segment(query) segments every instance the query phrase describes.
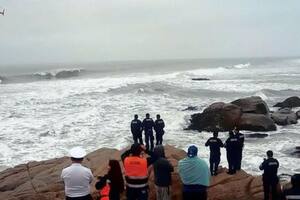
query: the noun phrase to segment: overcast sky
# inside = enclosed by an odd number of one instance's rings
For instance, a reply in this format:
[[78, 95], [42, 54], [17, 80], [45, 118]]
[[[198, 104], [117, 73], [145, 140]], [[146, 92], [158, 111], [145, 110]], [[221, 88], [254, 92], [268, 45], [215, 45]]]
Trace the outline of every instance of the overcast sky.
[[80, 62], [91, 62], [121, 60], [196, 58], [223, 57], [252, 57], [275, 56], [300, 56], [300, 0], [294, 0], [194, 0], [0, 0], [0, 7], [6, 8], [5, 16], [0, 15], [0, 65], [11, 64], [46, 63], [69, 62], [73, 63]]

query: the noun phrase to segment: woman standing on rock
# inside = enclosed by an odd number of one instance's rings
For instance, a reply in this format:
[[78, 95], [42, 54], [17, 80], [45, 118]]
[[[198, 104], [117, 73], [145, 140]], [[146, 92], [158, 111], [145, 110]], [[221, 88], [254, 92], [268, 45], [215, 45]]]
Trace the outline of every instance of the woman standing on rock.
[[108, 169], [108, 173], [102, 177], [99, 177], [99, 181], [97, 182], [95, 186], [98, 191], [99, 189], [100, 196], [100, 200], [120, 200], [120, 195], [124, 190], [124, 182], [122, 173], [119, 161], [115, 160], [109, 160]]

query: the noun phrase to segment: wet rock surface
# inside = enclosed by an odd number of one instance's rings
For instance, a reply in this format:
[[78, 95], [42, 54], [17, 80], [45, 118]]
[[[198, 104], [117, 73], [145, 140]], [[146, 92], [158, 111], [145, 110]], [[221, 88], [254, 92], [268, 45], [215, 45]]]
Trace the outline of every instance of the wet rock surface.
[[[65, 157], [38, 162], [32, 162], [14, 167], [1, 172], [0, 173], [0, 199], [7, 200], [64, 200], [64, 187], [62, 182], [60, 179], [60, 175], [63, 168], [68, 166], [71, 162], [66, 156]], [[211, 181], [211, 185], [208, 190], [208, 199], [213, 200], [231, 200], [235, 199], [244, 200], [259, 200], [263, 199], [263, 193], [261, 177], [255, 177], [243, 171], [239, 171], [236, 175], [228, 175], [225, 168], [221, 168], [219, 172], [218, 176], [213, 177]], [[88, 154], [83, 164], [91, 169], [95, 177], [102, 175], [106, 172], [106, 167], [109, 159], [115, 159], [120, 160], [120, 151], [113, 149], [103, 148]], [[171, 146], [165, 146], [166, 156], [170, 161], [176, 170], [172, 175], [172, 199], [178, 200], [181, 199], [181, 194], [182, 184], [178, 172], [177, 165], [178, 161], [187, 155], [184, 151]], [[149, 200], [155, 200], [154, 178], [152, 172], [149, 181], [150, 187]], [[96, 177], [91, 186], [93, 196], [96, 200], [97, 192], [94, 188]], [[124, 194], [123, 194], [121, 199], [125, 199]]]

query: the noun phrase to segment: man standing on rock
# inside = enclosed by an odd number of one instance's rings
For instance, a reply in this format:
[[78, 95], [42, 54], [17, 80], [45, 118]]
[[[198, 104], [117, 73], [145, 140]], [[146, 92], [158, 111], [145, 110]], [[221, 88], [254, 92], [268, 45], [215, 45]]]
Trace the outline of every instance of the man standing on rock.
[[264, 196], [264, 200], [269, 200], [269, 196], [270, 190], [271, 188], [272, 196], [272, 200], [277, 200], [279, 195], [277, 193], [277, 185], [279, 181], [277, 174], [278, 168], [279, 168], [279, 164], [278, 160], [274, 159], [273, 156], [273, 152], [269, 150], [266, 154], [267, 154], [267, 159], [264, 159], [263, 163], [259, 166], [260, 170], [264, 170], [263, 177]]
[[192, 145], [188, 149], [187, 157], [179, 161], [178, 166], [179, 174], [183, 184], [183, 200], [206, 200], [207, 198], [207, 188], [209, 185], [210, 178], [210, 174], [207, 163], [203, 160], [197, 157], [198, 149], [196, 146]]
[[218, 138], [218, 131], [214, 131], [213, 133], [213, 137], [209, 138], [205, 144], [205, 146], [209, 146], [210, 148], [210, 171], [212, 176], [216, 176], [217, 174], [218, 168], [220, 161], [221, 154], [220, 149], [222, 147], [224, 147], [224, 145], [222, 141]]
[[145, 138], [146, 148], [148, 152], [149, 150], [149, 141], [150, 143], [150, 151], [153, 151], [154, 145], [154, 140], [153, 129], [155, 125], [155, 124], [152, 118], [150, 118], [150, 114], [148, 112], [146, 115], [146, 118], [144, 119], [142, 125], [143, 123], [143, 129], [145, 134]]
[[162, 120], [159, 114], [156, 115], [155, 125], [154, 130], [155, 128], [156, 136], [156, 145], [162, 145], [164, 132], [165, 122], [164, 124], [163, 118]]
[[238, 141], [237, 150], [236, 155], [237, 153], [236, 164], [236, 170], [241, 170], [242, 157], [242, 153], [244, 145], [244, 134], [240, 133], [239, 129], [236, 126], [234, 130], [235, 136], [236, 138], [237, 136]]
[[64, 183], [65, 187], [65, 192], [66, 200], [92, 200], [92, 198], [90, 194], [90, 183], [91, 183], [93, 179], [93, 175], [90, 169], [83, 166], [81, 164], [86, 154], [85, 150], [80, 147], [75, 147], [70, 150], [70, 155], [72, 163], [72, 165], [62, 170], [61, 177]]
[[236, 173], [237, 158], [238, 140], [234, 135], [233, 131], [229, 131], [229, 137], [226, 141], [224, 147], [225, 145], [227, 156], [229, 172], [227, 173], [231, 175]]
[[142, 122], [138, 119], [138, 115], [136, 114], [135, 113], [134, 118], [131, 122], [131, 130], [133, 137], [134, 143], [138, 143], [138, 142], [143, 145], [142, 132], [143, 129]]

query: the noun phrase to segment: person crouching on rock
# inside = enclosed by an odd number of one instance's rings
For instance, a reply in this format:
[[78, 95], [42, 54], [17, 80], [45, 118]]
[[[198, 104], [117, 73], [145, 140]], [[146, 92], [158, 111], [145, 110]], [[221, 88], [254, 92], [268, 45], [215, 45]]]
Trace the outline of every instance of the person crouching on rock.
[[93, 179], [93, 175], [90, 169], [85, 167], [81, 164], [86, 154], [85, 150], [80, 147], [75, 147], [70, 150], [70, 155], [72, 163], [72, 165], [62, 170], [61, 177], [64, 183], [65, 187], [65, 192], [66, 200], [92, 200], [92, 198], [90, 194], [90, 183], [91, 183]]
[[120, 200], [120, 195], [124, 190], [124, 182], [122, 173], [119, 161], [115, 160], [109, 160], [108, 167], [108, 173], [102, 177], [100, 176], [98, 181], [95, 185], [96, 189], [99, 190], [100, 196], [100, 200]]
[[152, 164], [151, 160], [152, 158], [151, 157], [145, 158], [144, 155], [145, 147], [137, 143], [136, 143], [132, 145], [130, 150], [124, 152], [121, 156], [121, 158], [123, 162], [125, 172], [126, 188], [126, 195], [128, 200], [147, 200], [148, 198], [148, 167]]
[[271, 187], [272, 195], [272, 200], [277, 200], [279, 195], [277, 193], [277, 187], [279, 180], [277, 175], [278, 167], [279, 169], [279, 164], [278, 160], [273, 158], [273, 153], [270, 149], [266, 154], [267, 154], [267, 159], [264, 158], [264, 160], [262, 164], [261, 164], [259, 168], [260, 170], [264, 170], [263, 177], [264, 196], [264, 200], [269, 200], [269, 197], [270, 189]]
[[209, 185], [210, 178], [210, 174], [209, 169], [207, 163], [203, 160], [197, 157], [197, 154], [198, 150], [196, 146], [192, 145], [188, 149], [187, 157], [179, 161], [178, 166], [179, 174], [181, 179], [183, 183], [183, 200], [206, 200], [207, 198], [207, 188]]
[[225, 146], [224, 145], [223, 142], [218, 137], [218, 131], [214, 131], [213, 133], [213, 137], [209, 138], [205, 144], [205, 146], [209, 146], [210, 148], [210, 161], [209, 159], [210, 165], [210, 169], [212, 177], [217, 175], [218, 168], [220, 161], [221, 153], [220, 148]]

